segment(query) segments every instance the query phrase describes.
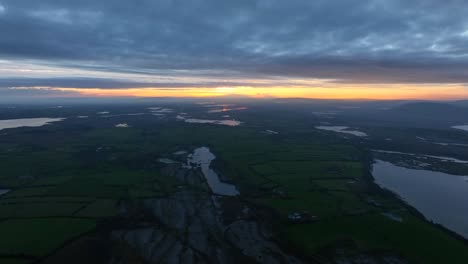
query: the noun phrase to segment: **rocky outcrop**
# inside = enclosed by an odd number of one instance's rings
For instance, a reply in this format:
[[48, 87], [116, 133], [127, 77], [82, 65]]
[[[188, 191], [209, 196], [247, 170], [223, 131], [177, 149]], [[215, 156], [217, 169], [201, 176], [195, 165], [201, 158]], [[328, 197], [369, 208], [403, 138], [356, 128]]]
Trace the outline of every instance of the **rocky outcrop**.
[[264, 263], [300, 263], [300, 260], [285, 253], [272, 241], [270, 232], [258, 222], [253, 219], [247, 220], [240, 219], [228, 222], [221, 220], [223, 210], [221, 201], [223, 198], [212, 195], [208, 190], [202, 174], [195, 169], [185, 168], [180, 166], [175, 169], [174, 165], [169, 165], [173, 168], [163, 170], [166, 177], [175, 177], [184, 183], [183, 187], [166, 197], [147, 199], [143, 201], [143, 206], [150, 212], [155, 221], [148, 223], [142, 223], [142, 227], [113, 231], [113, 237], [128, 244], [137, 251], [140, 256], [149, 263], [236, 263], [235, 259], [243, 258], [251, 262]]

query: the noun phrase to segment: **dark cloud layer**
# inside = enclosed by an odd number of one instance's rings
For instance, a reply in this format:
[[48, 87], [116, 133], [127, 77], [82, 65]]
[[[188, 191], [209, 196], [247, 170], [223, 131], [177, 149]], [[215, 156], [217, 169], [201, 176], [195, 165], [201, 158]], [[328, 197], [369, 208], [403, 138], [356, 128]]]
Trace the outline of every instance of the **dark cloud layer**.
[[201, 81], [193, 82], [141, 82], [136, 81], [101, 78], [28, 78], [0, 78], [0, 88], [9, 88], [13, 89], [18, 88], [46, 87], [81, 88], [85, 89], [90, 88], [111, 88], [115, 89], [138, 88], [201, 88], [199, 87], [208, 88], [236, 86], [246, 86], [250, 85], [258, 87], [268, 87], [274, 84], [290, 85], [294, 84], [292, 82], [282, 81], [273, 81], [259, 84], [257, 83], [229, 81], [217, 82], [205, 82]]
[[[316, 0], [234, 0], [230, 1], [208, 0], [99, 0], [82, 0], [78, 1], [60, 0], [0, 0], [0, 59], [12, 61], [31, 60], [53, 63], [57, 66], [85, 69], [152, 74], [156, 71], [183, 70], [191, 74], [210, 75], [215, 69], [217, 77], [270, 78], [276, 77], [315, 78], [335, 79], [339, 82], [398, 83], [468, 83], [468, 3], [464, 0]], [[126, 87], [136, 84], [110, 80], [74, 80], [76, 87]], [[0, 86], [19, 86], [32, 80], [0, 80]], [[54, 86], [70, 85], [70, 80], [65, 78], [40, 82]], [[162, 83], [161, 87], [179, 87], [180, 83]], [[135, 81], [141, 87], [156, 87], [152, 84]], [[205, 83], [208, 87], [217, 83]], [[193, 83], [193, 87], [204, 83]]]

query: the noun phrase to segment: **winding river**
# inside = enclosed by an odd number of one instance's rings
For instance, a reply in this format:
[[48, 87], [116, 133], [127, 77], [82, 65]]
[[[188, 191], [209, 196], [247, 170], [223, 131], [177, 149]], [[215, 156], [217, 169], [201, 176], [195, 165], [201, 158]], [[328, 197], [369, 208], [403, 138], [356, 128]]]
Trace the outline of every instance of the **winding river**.
[[214, 170], [210, 168], [211, 162], [216, 159], [216, 156], [211, 152], [209, 148], [205, 147], [201, 147], [194, 150], [193, 154], [189, 155], [188, 160], [188, 166], [191, 166], [191, 164], [195, 164], [200, 167], [206, 179], [209, 186], [214, 193], [220, 195], [231, 196], [235, 196], [239, 195], [239, 192], [235, 186], [231, 184], [221, 181], [219, 176]]

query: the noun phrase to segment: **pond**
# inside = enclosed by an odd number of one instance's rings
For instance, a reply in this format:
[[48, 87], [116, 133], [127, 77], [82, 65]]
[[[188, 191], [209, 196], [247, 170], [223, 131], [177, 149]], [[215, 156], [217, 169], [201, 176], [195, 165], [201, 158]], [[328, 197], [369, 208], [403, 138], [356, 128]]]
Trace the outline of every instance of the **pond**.
[[376, 160], [374, 164], [372, 173], [376, 183], [381, 187], [389, 190], [397, 194], [403, 200], [423, 214], [428, 220], [442, 225], [468, 239], [468, 177], [452, 175], [440, 172], [425, 170], [410, 169], [397, 166], [389, 162], [380, 160]]
[[333, 132], [349, 134], [360, 137], [365, 137], [368, 135], [365, 133], [360, 131], [354, 130], [347, 130], [350, 128], [346, 126], [316, 126], [317, 129], [329, 131], [333, 131]]
[[158, 162], [166, 164], [173, 164], [177, 163], [176, 161], [166, 158], [162, 158], [158, 159]]

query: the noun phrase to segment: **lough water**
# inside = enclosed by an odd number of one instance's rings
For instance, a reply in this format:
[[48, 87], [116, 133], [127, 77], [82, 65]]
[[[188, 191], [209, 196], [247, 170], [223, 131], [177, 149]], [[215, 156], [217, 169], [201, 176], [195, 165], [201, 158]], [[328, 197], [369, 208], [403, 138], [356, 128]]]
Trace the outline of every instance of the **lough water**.
[[0, 120], [0, 130], [12, 128], [27, 127], [39, 127], [55, 122], [59, 122], [64, 120], [64, 118], [25, 118], [23, 119], [16, 119]]
[[465, 130], [463, 131], [468, 131], [468, 125], [461, 125], [457, 126], [452, 126], [452, 128], [456, 129]]
[[428, 220], [442, 225], [468, 239], [468, 177], [452, 175], [440, 172], [411, 169], [400, 167], [388, 162], [377, 160], [374, 164], [372, 173], [376, 183], [381, 187], [389, 190], [400, 196], [403, 200], [423, 214]]
[[347, 130], [350, 128], [346, 126], [316, 126], [317, 129], [329, 131], [333, 131], [333, 132], [349, 134], [360, 137], [366, 137], [367, 135], [366, 133], [356, 130]]
[[231, 126], [239, 126], [242, 122], [235, 120], [214, 120], [204, 119], [188, 118], [184, 116], [180, 115], [179, 114], [176, 118], [179, 120], [182, 120], [187, 123], [209, 124], [213, 124]]
[[236, 196], [240, 194], [234, 185], [222, 182], [216, 172], [210, 168], [210, 163], [217, 157], [212, 153], [211, 153], [210, 149], [206, 147], [196, 148], [193, 154], [188, 157], [188, 165], [194, 163], [200, 166], [203, 173], [211, 190], [216, 194], [230, 196]]

